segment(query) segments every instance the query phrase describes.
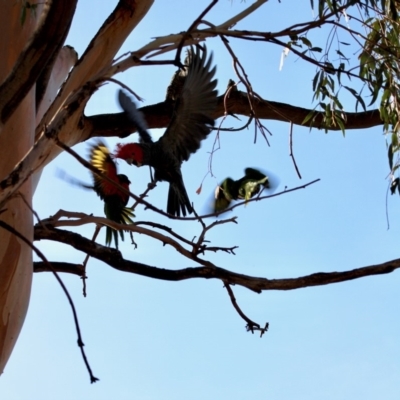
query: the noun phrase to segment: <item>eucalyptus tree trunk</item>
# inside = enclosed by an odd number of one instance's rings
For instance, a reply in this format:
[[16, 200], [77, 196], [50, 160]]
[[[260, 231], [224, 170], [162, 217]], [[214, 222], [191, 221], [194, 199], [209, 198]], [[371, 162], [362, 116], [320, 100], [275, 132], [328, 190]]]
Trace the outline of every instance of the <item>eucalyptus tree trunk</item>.
[[[32, 273], [32, 249], [5, 229], [0, 229], [0, 372], [1, 374], [18, 337], [24, 321], [28, 307], [31, 289]], [[2, 129], [0, 133], [0, 180], [4, 179], [14, 168], [32, 146], [34, 138], [36, 123], [35, 96], [35, 87], [32, 88]], [[16, 1], [2, 1], [0, 17], [0, 52], [2, 59], [0, 66], [0, 82], [3, 82], [12, 70], [19, 55], [34, 31], [40, 10], [37, 10], [36, 17], [28, 15], [23, 25], [21, 21], [21, 8]], [[32, 186], [30, 178], [19, 189], [20, 194], [6, 203], [5, 211], [0, 214], [1, 219], [32, 241], [33, 235], [32, 213], [30, 209], [32, 198]]]
[[[33, 271], [32, 264], [32, 249], [20, 239], [5, 229], [0, 229], [0, 373], [2, 373], [20, 333], [27, 311], [29, 303]], [[61, 49], [55, 57], [51, 72], [46, 80], [46, 86], [43, 91], [40, 107], [36, 107], [37, 96], [35, 83], [30, 89], [11, 116], [0, 129], [0, 181], [8, 176], [31, 148], [34, 142], [36, 127], [50, 105], [54, 100], [61, 85], [72, 66], [76, 61], [76, 53], [70, 48], [66, 47]], [[16, 62], [22, 51], [34, 33], [40, 18], [43, 7], [39, 5], [34, 11], [29, 12], [22, 18], [23, 5], [13, 0], [7, 0], [1, 2], [2, 10], [0, 17], [0, 52], [2, 59], [0, 66], [0, 84], [8, 77], [15, 67]], [[32, 196], [40, 177], [41, 169], [33, 177], [26, 180], [0, 210], [0, 219], [10, 225], [31, 242], [33, 242], [33, 227]], [[25, 67], [29, 71], [30, 65]]]

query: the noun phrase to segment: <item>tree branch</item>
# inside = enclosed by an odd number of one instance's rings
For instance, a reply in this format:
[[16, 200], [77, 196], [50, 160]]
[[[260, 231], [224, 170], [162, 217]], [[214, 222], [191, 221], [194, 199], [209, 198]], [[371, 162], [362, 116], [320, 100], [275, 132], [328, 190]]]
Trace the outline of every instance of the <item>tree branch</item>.
[[217, 267], [210, 263], [205, 266], [173, 270], [160, 268], [124, 259], [118, 250], [100, 245], [76, 233], [37, 224], [34, 228], [34, 240], [51, 240], [69, 245], [80, 251], [84, 252], [118, 270], [167, 281], [178, 281], [197, 278], [210, 279], [218, 279], [231, 285], [240, 285], [258, 293], [268, 290], [291, 290], [314, 286], [319, 286], [347, 281], [375, 275], [388, 274], [400, 268], [400, 259], [393, 260], [383, 263], [341, 272], [317, 273], [297, 278], [283, 279], [270, 279], [239, 274], [222, 268]]
[[47, 65], [53, 62], [57, 53], [64, 42], [70, 27], [73, 16], [76, 8], [77, 0], [61, 0], [57, 1], [49, 1], [45, 2], [44, 9], [37, 29], [31, 40], [27, 45], [20, 55], [10, 74], [0, 86], [0, 125], [5, 124], [22, 100], [38, 79]]
[[[101, 80], [111, 76], [103, 74], [109, 67], [116, 54], [130, 33], [144, 17], [155, 0], [125, 0], [119, 2], [91, 41], [87, 48], [72, 71], [68, 79], [60, 90], [59, 94], [46, 113], [41, 122], [36, 129], [36, 138], [40, 135], [44, 125], [48, 125], [55, 115], [72, 93], [77, 90], [91, 80]], [[65, 138], [61, 138], [64, 142], [68, 142]], [[77, 140], [74, 144], [78, 143], [83, 140]]]
[[[257, 118], [262, 119], [290, 122], [296, 125], [305, 126], [310, 126], [311, 120], [304, 125], [302, 123], [306, 116], [313, 110], [300, 107], [293, 106], [289, 104], [266, 100], [255, 97], [252, 100], [252, 106], [255, 112]], [[106, 114], [84, 117], [84, 126], [90, 133], [90, 137], [118, 137], [123, 138], [136, 131], [134, 126], [128, 119], [124, 113], [119, 113], [115, 114]], [[218, 97], [218, 104], [213, 117], [216, 119], [225, 115], [227, 111], [232, 114], [251, 116], [251, 111], [247, 93], [240, 91], [232, 91], [228, 99], [224, 102], [224, 95]], [[162, 128], [168, 126], [172, 114], [171, 105], [167, 102], [161, 102], [156, 104], [147, 106], [140, 108], [146, 119], [149, 128]], [[344, 113], [345, 129], [364, 129], [383, 124], [378, 109], [369, 111], [354, 113], [350, 112]], [[320, 129], [324, 129], [323, 120], [324, 113], [316, 113], [316, 117], [313, 123], [313, 127]], [[340, 126], [328, 127], [329, 130], [340, 130]]]
[[[50, 263], [55, 271], [58, 273], [68, 273], [76, 275], [83, 277], [85, 272], [83, 265], [79, 264], [75, 264], [66, 262], [56, 262], [52, 261]], [[52, 272], [53, 270], [48, 267], [48, 263], [42, 261], [38, 261], [33, 263], [33, 273], [46, 272]]]
[[237, 303], [237, 302], [232, 289], [229, 284], [225, 282], [224, 284], [230, 298], [232, 304], [234, 308], [242, 319], [247, 322], [247, 323], [246, 327], [247, 331], [251, 331], [253, 334], [255, 330], [261, 331], [260, 332], [260, 337], [262, 337], [264, 333], [268, 331], [269, 325], [268, 321], [263, 328], [257, 323], [253, 321], [248, 317], [246, 316]]

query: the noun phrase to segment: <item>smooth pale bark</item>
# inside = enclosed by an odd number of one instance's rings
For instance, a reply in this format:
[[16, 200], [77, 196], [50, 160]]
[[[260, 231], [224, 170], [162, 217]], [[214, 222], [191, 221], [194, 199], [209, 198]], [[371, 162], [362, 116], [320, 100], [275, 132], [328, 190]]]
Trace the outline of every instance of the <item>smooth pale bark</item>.
[[[47, 87], [36, 114], [36, 125], [39, 124], [43, 116], [50, 106], [56, 97], [59, 89], [67, 77], [69, 72], [77, 60], [77, 54], [74, 49], [68, 46], [63, 47], [58, 55], [51, 74], [48, 82], [47, 83]], [[34, 174], [32, 180], [33, 192], [35, 192], [43, 170], [41, 169]]]
[[[12, 234], [2, 229], [0, 233], [0, 372], [1, 374], [15, 344], [23, 324], [29, 304], [32, 276], [32, 252], [30, 248]], [[6, 177], [15, 166], [18, 161], [26, 154], [33, 144], [35, 128], [35, 95], [33, 87], [29, 92], [16, 111], [4, 126], [0, 139], [0, 148], [2, 152], [0, 159], [0, 179]], [[28, 12], [25, 23], [21, 26], [21, 3], [12, 0], [2, 1], [0, 17], [0, 52], [2, 59], [0, 66], [0, 81], [4, 80], [10, 72], [21, 51], [34, 30], [41, 10], [36, 10], [36, 17]], [[30, 207], [26, 205], [21, 196], [17, 196], [5, 204], [6, 211], [0, 214], [0, 218], [29, 239], [33, 239], [32, 214]], [[32, 192], [31, 181], [27, 180], [19, 189], [19, 193], [24, 197], [27, 203], [31, 204]]]

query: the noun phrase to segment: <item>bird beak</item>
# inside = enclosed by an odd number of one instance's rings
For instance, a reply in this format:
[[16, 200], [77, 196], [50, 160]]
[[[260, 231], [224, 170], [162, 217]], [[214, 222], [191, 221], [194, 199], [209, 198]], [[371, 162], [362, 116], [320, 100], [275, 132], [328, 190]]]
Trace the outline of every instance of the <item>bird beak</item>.
[[140, 167], [142, 166], [142, 164], [138, 162], [138, 161], [131, 158], [127, 158], [129, 159], [124, 160], [130, 165], [134, 164], [135, 166]]

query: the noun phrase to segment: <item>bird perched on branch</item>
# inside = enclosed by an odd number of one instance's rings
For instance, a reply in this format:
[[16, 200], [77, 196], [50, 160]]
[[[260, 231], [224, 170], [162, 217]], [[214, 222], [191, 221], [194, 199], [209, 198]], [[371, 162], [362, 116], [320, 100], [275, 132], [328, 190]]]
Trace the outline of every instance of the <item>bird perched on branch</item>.
[[196, 152], [199, 148], [202, 140], [206, 138], [214, 125], [213, 115], [217, 104], [217, 93], [216, 89], [217, 81], [214, 77], [216, 68], [211, 68], [212, 56], [208, 57], [206, 47], [202, 50], [198, 47], [188, 51], [187, 64], [180, 73], [184, 80], [182, 87], [172, 96], [175, 103], [173, 114], [170, 122], [163, 136], [158, 141], [153, 142], [142, 114], [137, 109], [134, 103], [123, 91], [119, 91], [118, 97], [119, 103], [136, 127], [140, 138], [139, 143], [118, 144], [116, 149], [115, 156], [137, 166], [148, 165], [154, 168], [155, 173], [154, 177], [156, 181], [166, 181], [170, 183], [167, 206], [167, 213], [178, 216], [189, 214], [193, 211], [183, 180], [181, 170], [182, 162], [188, 160], [191, 154]]
[[[132, 224], [134, 215], [131, 209], [126, 207], [130, 195], [122, 191], [120, 187], [92, 172], [94, 184], [93, 188], [97, 194], [104, 202], [104, 213], [108, 219], [121, 224]], [[90, 163], [102, 173], [113, 181], [121, 186], [125, 190], [129, 191], [130, 182], [127, 176], [123, 174], [117, 174], [117, 168], [108, 148], [103, 142], [100, 141], [90, 147]], [[118, 231], [108, 226], [106, 228], [106, 246], [111, 245], [113, 237], [117, 249], [118, 249]], [[121, 240], [124, 240], [124, 235], [121, 229], [119, 233]]]
[[252, 198], [260, 192], [261, 188], [271, 188], [270, 182], [268, 176], [256, 169], [252, 168], [245, 168], [245, 176], [237, 180], [236, 181], [229, 177], [224, 180], [217, 188], [215, 192], [214, 212], [220, 212], [228, 208], [232, 200], [243, 200], [247, 201]]

